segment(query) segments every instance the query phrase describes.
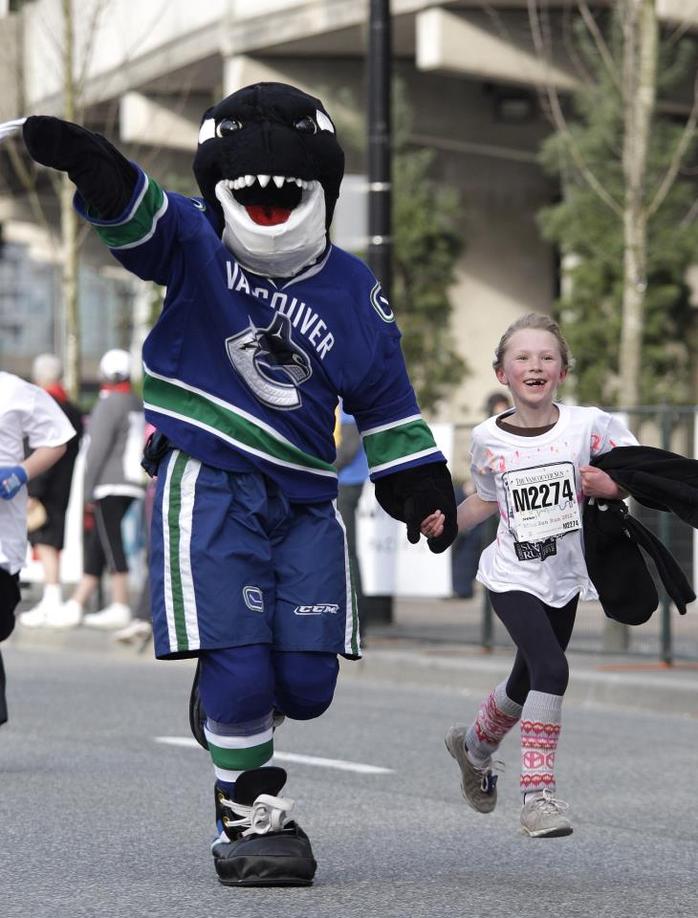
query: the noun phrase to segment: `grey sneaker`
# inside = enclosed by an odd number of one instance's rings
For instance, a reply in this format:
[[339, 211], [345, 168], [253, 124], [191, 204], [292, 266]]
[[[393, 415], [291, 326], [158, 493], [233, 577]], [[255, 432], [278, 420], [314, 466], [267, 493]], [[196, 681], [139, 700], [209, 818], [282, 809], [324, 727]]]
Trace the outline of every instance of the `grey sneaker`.
[[483, 768], [479, 768], [472, 764], [467, 755], [465, 743], [466, 728], [462, 726], [452, 726], [448, 731], [444, 741], [448, 751], [458, 764], [461, 772], [461, 787], [464, 798], [472, 808], [481, 813], [488, 813], [493, 811], [496, 805], [497, 799], [496, 783], [497, 777], [492, 770], [491, 764]]
[[522, 808], [520, 819], [523, 832], [531, 837], [559, 837], [572, 834], [573, 830], [569, 819], [563, 814], [568, 808], [568, 804], [555, 798], [550, 791], [545, 791], [527, 799]]

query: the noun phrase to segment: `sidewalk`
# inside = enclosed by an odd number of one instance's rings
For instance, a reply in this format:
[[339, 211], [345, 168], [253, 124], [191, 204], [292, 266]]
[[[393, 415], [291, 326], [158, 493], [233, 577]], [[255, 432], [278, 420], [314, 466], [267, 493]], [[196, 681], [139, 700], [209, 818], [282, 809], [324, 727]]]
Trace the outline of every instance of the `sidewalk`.
[[[493, 650], [487, 653], [482, 647], [482, 596], [478, 593], [473, 599], [398, 599], [393, 604], [393, 623], [366, 628], [364, 660], [356, 666], [348, 664], [342, 668], [348, 678], [359, 677], [442, 686], [462, 691], [483, 693], [508, 676], [513, 658], [513, 646], [501, 623], [495, 620]], [[675, 665], [668, 667], [660, 663], [659, 648], [660, 615], [658, 610], [647, 624], [631, 631], [630, 653], [615, 656], [602, 653], [603, 630], [606, 619], [598, 602], [580, 604], [575, 631], [568, 652], [571, 674], [566, 698], [577, 704], [608, 704], [698, 717], [698, 609], [693, 605], [684, 617], [672, 610], [671, 623], [676, 660]]]
[[[507, 676], [513, 659], [513, 647], [500, 622], [495, 622], [493, 651], [489, 654], [481, 649], [482, 621], [482, 598], [479, 593], [472, 599], [395, 599], [392, 624], [376, 624], [365, 629], [364, 659], [358, 663], [347, 662], [342, 666], [344, 677], [445, 687], [457, 691], [482, 694]], [[599, 604], [582, 603], [568, 655], [572, 675], [566, 698], [577, 704], [605, 704], [698, 717], [698, 610], [695, 603], [684, 617], [673, 611], [671, 621], [677, 658], [674, 666], [666, 667], [659, 662], [659, 611], [646, 625], [631, 632], [631, 653], [617, 656], [603, 655], [601, 645], [605, 619]], [[82, 627], [65, 631], [23, 628], [18, 624], [7, 644], [16, 648], [41, 648], [48, 651], [73, 650], [116, 653], [145, 662], [152, 661], [152, 643], [143, 648], [118, 646], [109, 634]], [[24, 602], [19, 608], [27, 608], [32, 603]]]

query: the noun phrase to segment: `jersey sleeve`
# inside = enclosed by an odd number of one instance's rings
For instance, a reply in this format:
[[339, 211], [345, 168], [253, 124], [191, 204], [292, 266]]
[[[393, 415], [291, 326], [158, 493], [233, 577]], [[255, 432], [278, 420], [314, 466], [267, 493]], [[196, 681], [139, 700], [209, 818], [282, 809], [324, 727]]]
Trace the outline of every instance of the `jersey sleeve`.
[[31, 391], [31, 396], [28, 403], [32, 407], [25, 412], [23, 419], [23, 433], [27, 440], [29, 446], [32, 450], [42, 447], [53, 447], [63, 445], [72, 439], [77, 433], [53, 398], [37, 386], [27, 384]]
[[354, 362], [354, 369], [362, 371], [363, 375], [355, 372], [342, 393], [346, 411], [354, 416], [361, 435], [368, 462], [371, 480], [432, 462], [445, 462], [445, 458], [437, 446], [431, 431], [422, 417], [413, 388], [409, 380], [400, 344], [400, 335], [391, 308], [375, 277], [363, 265], [364, 273], [360, 286], [360, 301], [356, 305], [357, 319], [360, 324], [357, 334], [356, 350], [363, 356]]
[[102, 220], [92, 213], [83, 198], [77, 192], [74, 199], [74, 207], [81, 216], [94, 226], [99, 236], [115, 257], [125, 268], [143, 279], [166, 285], [173, 269], [174, 260], [182, 257], [180, 244], [181, 222], [175, 197], [167, 194], [159, 185], [137, 166], [133, 164], [138, 172], [138, 178], [132, 197], [122, 214], [111, 220]]
[[623, 419], [619, 416], [600, 411], [594, 422], [591, 439], [590, 452], [592, 458], [603, 454], [616, 447], [634, 446], [638, 445], [637, 439], [628, 428]]
[[496, 501], [497, 497], [494, 476], [486, 461], [487, 457], [486, 449], [477, 431], [473, 431], [471, 447], [471, 479], [477, 495], [484, 501]]

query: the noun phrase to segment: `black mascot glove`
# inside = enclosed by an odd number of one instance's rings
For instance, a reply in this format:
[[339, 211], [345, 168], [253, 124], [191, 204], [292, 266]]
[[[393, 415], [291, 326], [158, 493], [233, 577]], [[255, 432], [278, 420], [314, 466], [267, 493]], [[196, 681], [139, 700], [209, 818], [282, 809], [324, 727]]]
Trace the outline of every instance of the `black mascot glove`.
[[87, 204], [101, 219], [108, 220], [120, 216], [129, 202], [136, 185], [138, 174], [133, 165], [105, 138], [78, 125], [48, 116], [29, 116], [23, 126], [23, 136], [26, 147], [32, 159], [41, 164], [67, 173]]
[[383, 509], [392, 517], [406, 523], [408, 540], [414, 545], [420, 539], [420, 525], [424, 518], [438, 509], [445, 514], [444, 531], [440, 537], [427, 540], [429, 548], [433, 553], [441, 553], [449, 547], [457, 536], [456, 503], [451, 477], [445, 462], [434, 462], [383, 477], [375, 482], [376, 498]]

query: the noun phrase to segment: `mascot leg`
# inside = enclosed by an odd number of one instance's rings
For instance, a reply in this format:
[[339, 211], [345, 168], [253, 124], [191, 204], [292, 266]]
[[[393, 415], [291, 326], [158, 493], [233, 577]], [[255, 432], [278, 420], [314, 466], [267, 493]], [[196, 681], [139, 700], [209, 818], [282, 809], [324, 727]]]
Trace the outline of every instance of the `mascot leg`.
[[333, 697], [339, 670], [337, 654], [322, 652], [284, 652], [274, 651], [272, 658], [275, 682], [275, 709], [294, 720], [309, 720], [320, 716], [330, 705]]
[[221, 884], [236, 886], [290, 886], [311, 885], [316, 867], [309, 840], [302, 830], [289, 816], [294, 801], [278, 796], [287, 778], [282, 768], [264, 767], [273, 756], [274, 678], [271, 647], [259, 644], [201, 653], [198, 671], [199, 712], [206, 711], [203, 735], [211, 756], [216, 777], [215, 798], [218, 835], [212, 846], [215, 869]]

